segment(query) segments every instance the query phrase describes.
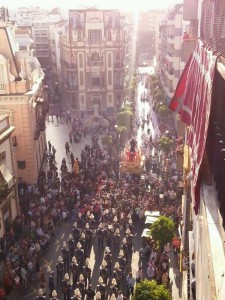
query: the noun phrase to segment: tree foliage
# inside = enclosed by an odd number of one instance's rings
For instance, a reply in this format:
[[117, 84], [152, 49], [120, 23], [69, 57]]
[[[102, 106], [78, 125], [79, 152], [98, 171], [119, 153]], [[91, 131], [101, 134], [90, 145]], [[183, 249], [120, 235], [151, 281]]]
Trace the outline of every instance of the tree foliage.
[[156, 284], [156, 281], [150, 281], [146, 279], [137, 284], [134, 293], [133, 300], [170, 300], [172, 299], [171, 295], [169, 291], [165, 286]]
[[159, 139], [159, 145], [160, 149], [166, 153], [168, 153], [171, 149], [171, 145], [172, 147], [173, 142], [170, 138], [163, 136]]
[[171, 242], [171, 241], [174, 236], [175, 232], [175, 228], [173, 220], [165, 216], [160, 216], [150, 227], [150, 232], [152, 237], [157, 243], [160, 248], [161, 248], [169, 242]]
[[159, 90], [155, 96], [155, 99], [158, 101], [163, 101], [164, 99], [164, 93], [163, 95], [162, 91]]
[[101, 139], [103, 145], [111, 145], [112, 143], [112, 136], [103, 136]]
[[117, 131], [119, 134], [125, 134], [127, 131], [127, 127], [123, 126], [118, 126]]
[[166, 105], [163, 104], [159, 107], [158, 112], [161, 116], [161, 117], [165, 117], [168, 113], [169, 111]]
[[129, 109], [124, 109], [118, 113], [117, 116], [117, 123], [119, 126], [123, 126], [127, 128], [129, 128], [131, 124], [133, 114], [131, 110]]

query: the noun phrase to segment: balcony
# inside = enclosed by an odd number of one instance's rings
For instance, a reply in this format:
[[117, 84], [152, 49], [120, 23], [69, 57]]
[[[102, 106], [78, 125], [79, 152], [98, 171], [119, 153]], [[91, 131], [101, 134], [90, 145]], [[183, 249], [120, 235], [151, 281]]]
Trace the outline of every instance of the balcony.
[[0, 177], [0, 202], [2, 202], [2, 199], [6, 199], [10, 193], [15, 182], [14, 176], [11, 173], [7, 167], [4, 163], [1, 164]]
[[0, 94], [5, 94], [6, 92], [6, 83], [0, 83]]

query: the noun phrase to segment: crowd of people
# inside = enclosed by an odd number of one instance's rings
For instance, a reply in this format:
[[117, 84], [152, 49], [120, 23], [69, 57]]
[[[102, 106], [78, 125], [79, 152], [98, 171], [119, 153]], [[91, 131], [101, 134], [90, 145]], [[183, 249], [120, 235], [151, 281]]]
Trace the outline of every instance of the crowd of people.
[[[37, 185], [31, 186], [20, 179], [18, 185], [21, 213], [15, 220], [9, 233], [0, 240], [1, 254], [5, 262], [3, 285], [8, 296], [12, 289], [20, 289], [35, 281], [39, 281], [37, 300], [49, 299], [78, 300], [128, 299], [133, 293], [135, 284], [146, 278], [150, 280], [155, 279], [159, 284], [163, 284], [169, 287], [169, 246], [166, 246], [163, 253], [159, 255], [155, 241], [150, 238], [143, 238], [141, 247], [139, 264], [137, 271], [132, 268], [133, 245], [140, 228], [144, 229], [145, 211], [159, 211], [161, 215], [170, 216], [174, 221], [177, 229], [182, 217], [180, 209], [181, 190], [178, 183], [180, 174], [176, 173], [173, 164], [174, 151], [169, 154], [169, 161], [165, 159], [161, 163], [157, 158], [158, 153], [156, 140], [146, 137], [142, 143], [146, 143], [150, 153], [143, 169], [143, 176], [128, 173], [120, 174], [119, 164], [121, 148], [115, 147], [103, 147], [100, 142], [98, 132], [92, 135], [91, 145], [85, 145], [79, 158], [75, 158], [70, 148], [70, 144], [75, 141], [77, 136], [81, 136], [82, 131], [84, 135], [82, 118], [75, 118], [67, 121], [71, 126], [69, 140], [65, 146], [65, 155], [58, 169], [55, 161], [55, 154], [56, 150], [49, 140], [46, 157], [52, 157], [48, 161], [48, 167], [41, 173]], [[65, 239], [55, 266], [47, 266], [45, 271], [41, 266], [41, 257], [48, 251], [50, 246], [55, 240], [55, 228], [67, 222], [72, 225], [65, 233]], [[101, 257], [99, 269], [94, 271], [90, 264], [90, 257], [92, 249]], [[96, 286], [92, 286], [92, 275], [96, 276], [96, 272], [99, 278]], [[113, 118], [109, 118], [110, 129], [114, 128]], [[147, 264], [142, 265], [143, 259], [147, 259]], [[68, 168], [68, 158], [72, 160]], [[151, 153], [154, 147], [154, 155]]]

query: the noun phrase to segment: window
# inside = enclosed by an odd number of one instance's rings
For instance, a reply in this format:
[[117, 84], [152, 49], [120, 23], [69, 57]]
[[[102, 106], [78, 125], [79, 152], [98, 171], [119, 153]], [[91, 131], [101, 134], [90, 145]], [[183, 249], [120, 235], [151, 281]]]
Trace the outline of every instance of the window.
[[97, 29], [99, 30], [92, 30], [92, 29], [88, 31], [88, 40], [90, 44], [100, 44], [102, 40], [102, 34], [101, 30]]
[[26, 164], [25, 160], [21, 161], [17, 161], [18, 167], [18, 169], [25, 169], [26, 168]]
[[78, 31], [78, 41], [81, 41], [81, 33], [82, 32]]
[[83, 71], [80, 71], [80, 85], [83, 86], [84, 84], [84, 77], [83, 79], [84, 74]]
[[79, 64], [80, 68], [83, 68], [83, 56], [81, 52], [79, 55]]
[[107, 35], [107, 40], [110, 41], [111, 41], [112, 37], [111, 34], [111, 30], [108, 30]]
[[77, 73], [72, 72], [68, 72], [67, 77], [68, 86], [70, 87], [74, 87], [78, 85], [77, 82]]
[[120, 74], [117, 72], [115, 72], [115, 85], [120, 85]]
[[94, 66], [100, 66], [100, 57], [98, 53], [92, 53], [91, 58], [91, 65]]
[[108, 71], [108, 85], [112, 85], [112, 71]]
[[101, 96], [95, 95], [93, 95], [92, 98], [93, 104], [100, 104], [101, 100]]
[[110, 67], [111, 69], [112, 63], [112, 57], [111, 53], [108, 53], [108, 67]]
[[109, 105], [112, 106], [112, 95], [111, 94], [109, 95], [108, 96]]
[[100, 84], [100, 73], [98, 72], [92, 72], [91, 75], [91, 80], [92, 86], [95, 86], [93, 87], [98, 86], [99, 88]]

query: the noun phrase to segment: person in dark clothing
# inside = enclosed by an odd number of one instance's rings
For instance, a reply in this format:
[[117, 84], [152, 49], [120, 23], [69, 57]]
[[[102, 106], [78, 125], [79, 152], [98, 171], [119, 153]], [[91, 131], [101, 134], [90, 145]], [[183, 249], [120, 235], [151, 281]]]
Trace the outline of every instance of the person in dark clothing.
[[82, 297], [82, 300], [84, 300], [85, 294], [85, 280], [83, 275], [81, 274], [80, 273], [79, 280], [76, 285], [79, 289], [81, 293]]
[[77, 263], [77, 262], [75, 255], [72, 259], [72, 261], [70, 265], [71, 272], [73, 277], [73, 284], [74, 286], [77, 282], [78, 281], [79, 267]]
[[86, 300], [94, 300], [95, 294], [95, 293], [94, 289], [93, 289], [91, 284], [90, 283], [85, 293], [86, 295]]
[[123, 250], [120, 250], [119, 254], [118, 261], [120, 268], [122, 271], [122, 276], [125, 276], [125, 269], [127, 261], [126, 260], [124, 256], [124, 254]]
[[74, 160], [74, 156], [72, 152], [70, 154], [71, 164], [73, 169], [75, 158]]
[[64, 279], [61, 284], [62, 288], [62, 292], [63, 294], [64, 300], [70, 300], [70, 292], [71, 286], [69, 282], [69, 276], [67, 272], [64, 277]]
[[69, 251], [70, 261], [74, 255], [75, 245], [75, 243], [73, 239], [73, 235], [71, 234], [69, 234], [69, 237], [67, 241], [68, 246], [69, 250]]
[[47, 272], [49, 275], [48, 285], [49, 289], [49, 295], [51, 296], [54, 289], [55, 289], [54, 276], [54, 271], [52, 271], [50, 266], [47, 267]]
[[74, 291], [74, 295], [72, 296], [70, 300], [81, 300], [82, 298], [81, 299], [81, 294], [79, 288], [76, 288]]
[[52, 295], [53, 296], [49, 299], [52, 300], [60, 300], [57, 298], [57, 294], [56, 290], [53, 290]]
[[118, 289], [116, 280], [114, 277], [112, 280], [112, 285], [110, 287], [110, 293], [111, 297], [113, 293], [117, 298], [118, 293]]
[[85, 264], [85, 266], [83, 268], [83, 273], [85, 281], [85, 288], [87, 288], [87, 287], [91, 282], [91, 269], [89, 264], [89, 260], [87, 257]]
[[66, 154], [70, 153], [70, 146], [68, 142], [66, 142], [65, 145]]
[[118, 262], [116, 262], [115, 265], [112, 277], [116, 280], [117, 284], [118, 289], [119, 288], [121, 283], [122, 275], [122, 271]]
[[77, 245], [78, 241], [79, 243], [79, 239], [81, 235], [81, 234], [80, 230], [77, 225], [77, 222], [74, 222], [73, 227], [73, 236], [75, 245]]
[[112, 276], [112, 255], [110, 251], [110, 248], [108, 247], [106, 247], [105, 252], [104, 260], [105, 260], [107, 264], [107, 268], [110, 276], [111, 274]]
[[66, 242], [63, 242], [62, 254], [64, 265], [64, 269], [65, 271], [69, 269], [69, 255], [70, 257], [69, 253], [69, 250], [67, 246]]
[[84, 251], [81, 246], [81, 243], [79, 242], [78, 241], [77, 248], [75, 251], [75, 255], [79, 268], [80, 272], [83, 268], [84, 256]]
[[90, 226], [88, 222], [85, 227], [85, 237], [86, 243], [85, 243], [86, 245], [85, 246], [86, 254], [90, 253], [92, 244], [93, 233], [91, 229], [90, 230]]
[[99, 274], [100, 276], [103, 280], [104, 284], [107, 284], [108, 274], [107, 263], [104, 259], [102, 262], [102, 264], [100, 268]]
[[47, 299], [45, 295], [44, 294], [42, 289], [39, 289], [38, 292], [38, 296], [34, 299], [37, 300], [46, 300]]
[[48, 141], [48, 146], [49, 152], [51, 152], [52, 146], [50, 141]]
[[116, 227], [115, 232], [113, 236], [114, 252], [117, 253], [119, 252], [120, 236], [120, 231], [118, 227], [117, 229]]
[[57, 280], [57, 284], [61, 283], [63, 279], [64, 265], [63, 259], [60, 255], [58, 258], [58, 261], [56, 265]]
[[102, 223], [100, 223], [97, 231], [98, 244], [98, 248], [101, 249], [105, 248], [104, 247], [104, 234], [103, 227]]
[[106, 290], [106, 286], [103, 281], [103, 278], [101, 277], [99, 277], [99, 283], [96, 288], [96, 292], [100, 292], [101, 296], [100, 300], [101, 299], [105, 300], [103, 299], [105, 299]]

